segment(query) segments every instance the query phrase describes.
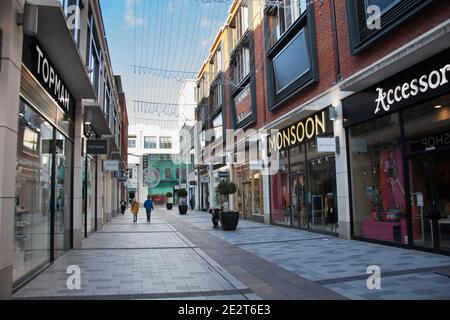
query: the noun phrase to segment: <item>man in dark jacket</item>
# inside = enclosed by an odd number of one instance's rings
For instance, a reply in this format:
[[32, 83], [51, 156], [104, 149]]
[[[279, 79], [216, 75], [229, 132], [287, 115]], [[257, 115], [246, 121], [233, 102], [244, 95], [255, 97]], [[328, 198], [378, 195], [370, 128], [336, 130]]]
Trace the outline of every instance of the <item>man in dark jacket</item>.
[[148, 195], [147, 199], [144, 203], [144, 207], [146, 210], [147, 218], [147, 222], [150, 223], [151, 221], [151, 213], [153, 209], [154, 211], [153, 202], [150, 195]]

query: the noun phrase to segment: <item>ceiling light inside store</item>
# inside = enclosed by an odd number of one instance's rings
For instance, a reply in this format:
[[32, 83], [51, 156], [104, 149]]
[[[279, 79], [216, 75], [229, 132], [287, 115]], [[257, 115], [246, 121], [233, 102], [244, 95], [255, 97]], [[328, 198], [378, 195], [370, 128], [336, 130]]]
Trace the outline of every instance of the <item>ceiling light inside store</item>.
[[442, 108], [442, 105], [437, 105], [433, 108], [438, 109]]

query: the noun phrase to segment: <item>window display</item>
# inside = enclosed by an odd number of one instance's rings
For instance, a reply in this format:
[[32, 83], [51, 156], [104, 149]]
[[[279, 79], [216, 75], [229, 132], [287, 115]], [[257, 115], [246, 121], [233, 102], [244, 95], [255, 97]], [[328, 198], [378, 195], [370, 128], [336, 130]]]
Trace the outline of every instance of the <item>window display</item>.
[[354, 234], [361, 237], [400, 243], [408, 243], [407, 228], [403, 157], [400, 141], [400, 127], [398, 114], [392, 114], [354, 127], [350, 129], [351, 168], [352, 172], [353, 212]]
[[15, 235], [15, 256], [13, 274], [13, 280], [16, 282], [31, 272], [50, 262], [50, 242], [52, 171], [53, 163], [52, 159], [53, 127], [29, 106], [21, 100], [19, 110], [19, 120], [16, 177], [16, 200], [14, 237]]
[[271, 206], [272, 210], [271, 211], [272, 216], [270, 221], [275, 224], [279, 224], [289, 226], [291, 225], [291, 215], [290, 211], [291, 205], [291, 199], [288, 187], [288, 175], [289, 171], [288, 160], [288, 151], [280, 151], [279, 160], [279, 169], [277, 173], [271, 177], [271, 195], [272, 199]]

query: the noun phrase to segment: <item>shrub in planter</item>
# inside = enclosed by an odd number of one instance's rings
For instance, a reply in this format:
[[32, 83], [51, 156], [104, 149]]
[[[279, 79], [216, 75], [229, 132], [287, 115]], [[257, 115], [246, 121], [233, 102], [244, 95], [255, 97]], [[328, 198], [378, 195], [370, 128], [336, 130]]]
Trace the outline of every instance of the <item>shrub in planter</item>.
[[166, 193], [167, 202], [166, 203], [166, 207], [168, 210], [172, 210], [173, 206], [173, 194], [171, 192], [167, 192], [169, 193]]
[[[228, 231], [236, 230], [238, 224], [239, 218], [239, 212], [230, 211], [229, 206], [229, 195], [236, 193], [237, 189], [235, 184], [229, 180], [222, 180], [217, 187], [217, 191], [220, 195], [221, 199], [221, 211], [220, 217], [222, 229]], [[227, 203], [227, 210], [224, 209], [224, 204]]]
[[185, 188], [178, 190], [178, 195], [180, 199], [179, 212], [181, 215], [185, 215], [186, 214], [188, 209], [187, 202], [187, 196], [188, 194]]

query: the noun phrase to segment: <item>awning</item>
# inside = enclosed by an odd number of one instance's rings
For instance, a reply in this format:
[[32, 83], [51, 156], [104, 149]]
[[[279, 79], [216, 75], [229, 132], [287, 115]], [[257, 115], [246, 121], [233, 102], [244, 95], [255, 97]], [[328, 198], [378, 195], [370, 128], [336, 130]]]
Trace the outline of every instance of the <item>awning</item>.
[[[76, 100], [97, 98], [93, 87], [91, 83], [83, 60], [78, 50], [77, 45], [70, 31], [67, 26], [66, 19], [59, 0], [26, 0], [25, 15], [32, 17], [26, 22], [32, 25], [37, 23], [37, 34], [33, 34], [41, 44], [66, 85]], [[24, 33], [29, 32], [28, 26], [24, 25]]]
[[89, 100], [87, 101], [85, 100], [83, 101], [84, 109], [85, 122], [89, 122], [97, 135], [101, 136], [106, 135], [111, 135], [111, 133], [108, 122], [106, 118], [102, 108], [97, 101]]

